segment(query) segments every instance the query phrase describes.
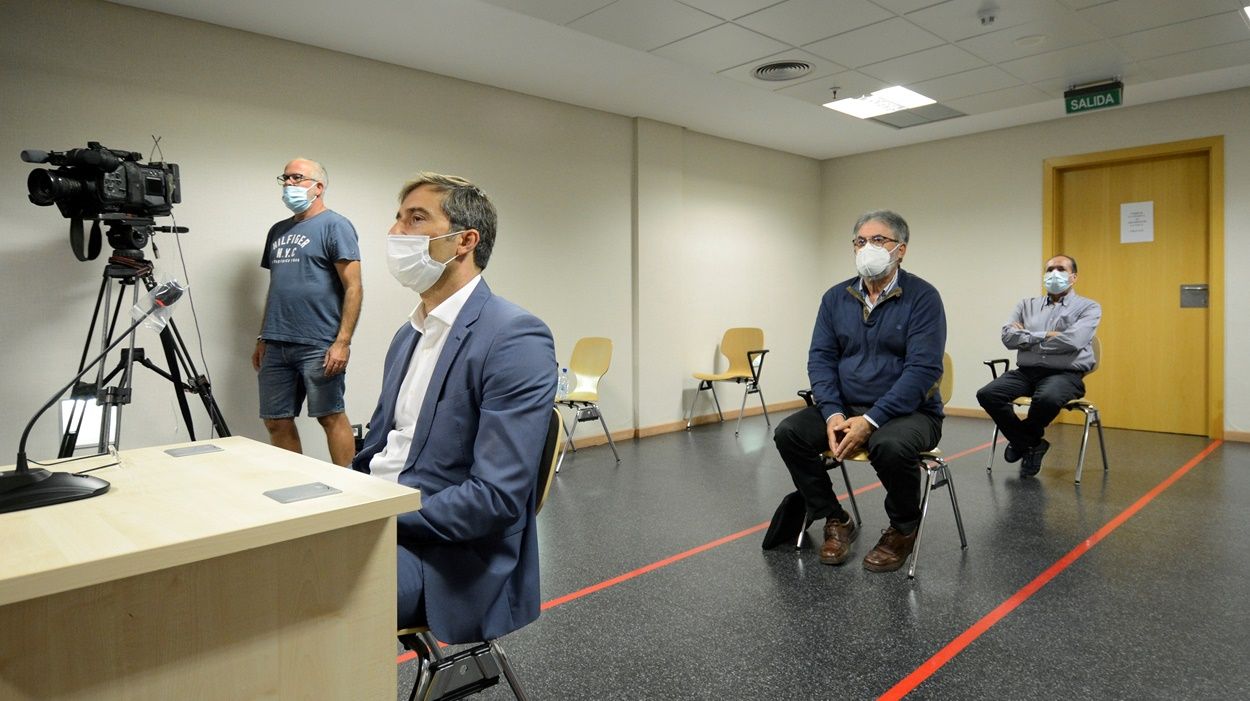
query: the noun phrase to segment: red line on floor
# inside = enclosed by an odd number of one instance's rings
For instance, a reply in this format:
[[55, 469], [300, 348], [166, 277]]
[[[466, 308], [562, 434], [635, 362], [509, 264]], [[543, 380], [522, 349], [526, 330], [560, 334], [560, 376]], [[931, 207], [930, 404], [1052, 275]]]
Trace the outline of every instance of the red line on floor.
[[880, 696], [880, 700], [900, 699], [909, 693], [999, 621], [1029, 598], [1093, 547], [1172, 485], [1222, 444], [1223, 440], [1216, 440], [1093, 534], [1053, 564], [1034, 579], [949, 643], [897, 684]]
[[[770, 522], [766, 521], [759, 524], [633, 570], [553, 599], [543, 603], [541, 607], [543, 611], [562, 605], [683, 560], [695, 555], [766, 529]], [[988, 448], [991, 443], [986, 443], [951, 455], [946, 460], [951, 461]], [[853, 490], [856, 496], [881, 486], [881, 482], [875, 482]], [[398, 662], [401, 663], [414, 658], [415, 654], [410, 651], [398, 657]], [[837, 496], [841, 500], [846, 499], [847, 494], [841, 494]]]

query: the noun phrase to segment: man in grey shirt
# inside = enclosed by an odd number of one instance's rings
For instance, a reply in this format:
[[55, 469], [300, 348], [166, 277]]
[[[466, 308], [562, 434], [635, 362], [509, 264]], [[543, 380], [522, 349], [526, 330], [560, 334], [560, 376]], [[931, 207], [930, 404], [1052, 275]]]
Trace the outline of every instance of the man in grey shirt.
[[[1065, 404], [1086, 394], [1082, 377], [1096, 366], [1092, 342], [1101, 317], [1101, 308], [1097, 302], [1076, 294], [1073, 288], [1077, 278], [1077, 262], [1067, 255], [1058, 255], [1047, 262], [1043, 279], [1046, 295], [1021, 300], [1002, 330], [1002, 342], [1007, 349], [1018, 351], [1017, 368], [1005, 373], [979, 390], [976, 398], [997, 425], [1009, 444], [1005, 451], [1007, 462], [1021, 461], [1020, 476], [1025, 477], [1037, 474], [1050, 444], [1043, 438], [1045, 429]], [[1019, 419], [1011, 402], [1019, 397], [1029, 397], [1031, 401], [1026, 418]]]

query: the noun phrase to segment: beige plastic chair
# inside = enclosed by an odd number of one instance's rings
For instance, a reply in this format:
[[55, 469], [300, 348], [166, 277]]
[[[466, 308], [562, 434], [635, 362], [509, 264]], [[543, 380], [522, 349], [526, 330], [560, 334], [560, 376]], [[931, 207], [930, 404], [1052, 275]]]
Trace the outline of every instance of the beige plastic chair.
[[[1074, 483], [1080, 485], [1091, 426], [1097, 426], [1099, 445], [1105, 473], [1109, 468], [1099, 411], [1096, 406], [1084, 398], [1079, 398], [1066, 403], [1060, 411], [1081, 411], [1084, 415], [1084, 428]], [[993, 430], [988, 461], [986, 466], [987, 472], [991, 472], [1000, 431], [996, 423]], [[990, 368], [993, 378], [997, 379], [1000, 373], [997, 366], [1001, 363], [1004, 374], [1009, 368], [1009, 359], [997, 359], [983, 362]], [[1096, 336], [1091, 339], [1095, 363], [1094, 368], [1084, 376], [1088, 377], [1099, 368], [1101, 357], [1101, 344]], [[1031, 403], [1030, 397], [1020, 397], [1011, 402], [1017, 407], [1027, 408]]]
[[694, 373], [693, 377], [701, 382], [692, 399], [688, 413], [686, 428], [690, 430], [695, 405], [701, 392], [711, 389], [720, 422], [724, 420], [713, 382], [732, 382], [746, 385], [735, 431], [738, 434], [747, 396], [751, 394], [758, 394], [767, 425], [772, 426], [759, 384], [764, 358], [769, 351], [764, 348], [764, 332], [758, 328], [743, 327], [728, 329], [721, 340], [720, 351], [729, 361], [729, 368], [723, 373]]
[[[600, 337], [583, 337], [575, 344], [569, 364], [570, 380], [568, 394], [563, 398], [557, 398], [556, 403], [573, 409], [572, 429], [565, 427], [565, 451], [577, 451], [571, 439], [579, 423], [598, 419], [618, 464], [620, 458], [598, 404], [598, 384], [601, 378], [609, 369], [612, 353], [612, 340]], [[555, 469], [558, 474], [561, 464], [557, 464]]]
[[[410, 701], [435, 701], [443, 698], [452, 699], [470, 695], [495, 684], [502, 673], [516, 698], [525, 701], [527, 697], [505, 653], [496, 639], [468, 649], [469, 657], [458, 671], [462, 676], [477, 679], [476, 684], [459, 690], [446, 689], [444, 685], [446, 677], [434, 678], [434, 666], [446, 659], [437, 640], [426, 626], [397, 630], [397, 637], [404, 647], [416, 653], [419, 667], [415, 684], [409, 697]], [[536, 486], [536, 514], [541, 511], [547, 500], [555, 472], [564, 451], [559, 438], [562, 422], [559, 410], [553, 406]]]
[[[944, 486], [948, 488], [962, 549], [967, 549], [967, 542], [951, 474], [940, 449], [936, 448], [920, 453], [920, 468], [925, 472], [921, 488], [921, 514], [908, 575], [908, 579], [914, 579], [918, 564], [924, 526], [928, 510], [931, 492]], [[939, 381], [938, 388], [944, 405], [949, 402], [953, 390], [954, 376], [953, 361], [948, 352], [943, 354], [943, 374]], [[840, 467], [857, 525], [862, 525], [852, 486], [843, 461]], [[869, 462], [868, 450], [862, 450], [846, 459], [848, 461]], [[795, 544], [796, 549], [802, 547], [810, 523], [806, 523]], [[799, 392], [810, 406], [814, 405], [811, 390]], [[828, 464], [834, 462], [832, 451], [825, 451], [822, 456]]]

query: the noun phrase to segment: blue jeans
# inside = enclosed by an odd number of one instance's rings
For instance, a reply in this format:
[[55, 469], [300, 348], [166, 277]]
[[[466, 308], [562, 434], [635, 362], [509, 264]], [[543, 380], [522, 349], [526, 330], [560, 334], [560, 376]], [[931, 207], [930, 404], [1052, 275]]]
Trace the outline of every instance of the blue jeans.
[[329, 345], [320, 346], [276, 341], [267, 341], [258, 376], [261, 419], [280, 419], [298, 416], [306, 397], [309, 416], [314, 418], [344, 412], [345, 372], [328, 377], [324, 374], [324, 361]]

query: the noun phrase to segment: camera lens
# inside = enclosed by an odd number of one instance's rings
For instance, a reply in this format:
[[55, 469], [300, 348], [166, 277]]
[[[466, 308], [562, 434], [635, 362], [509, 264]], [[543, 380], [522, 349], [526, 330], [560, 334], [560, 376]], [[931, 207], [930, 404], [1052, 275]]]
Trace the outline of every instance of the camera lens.
[[75, 197], [82, 191], [83, 183], [79, 180], [44, 169], [34, 169], [29, 174], [27, 183], [30, 202], [40, 206], [46, 206]]

